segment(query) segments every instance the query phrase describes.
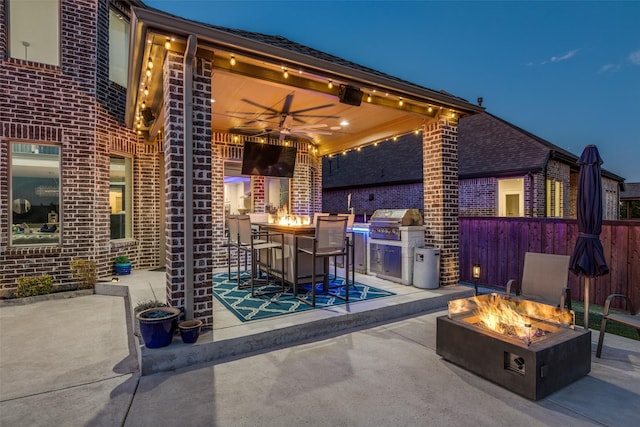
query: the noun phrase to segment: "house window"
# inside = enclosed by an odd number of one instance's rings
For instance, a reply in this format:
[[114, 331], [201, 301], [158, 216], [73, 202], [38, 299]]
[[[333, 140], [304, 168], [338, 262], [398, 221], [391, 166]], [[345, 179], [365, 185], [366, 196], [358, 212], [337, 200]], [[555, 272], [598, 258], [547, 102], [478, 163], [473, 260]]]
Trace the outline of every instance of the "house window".
[[132, 169], [132, 159], [126, 157], [110, 156], [110, 191], [109, 195], [110, 205], [111, 240], [119, 239], [130, 238], [133, 236], [132, 230], [133, 214], [132, 210], [133, 202], [132, 192], [133, 188]]
[[290, 180], [287, 178], [270, 178], [265, 178], [266, 206], [266, 211], [272, 214], [276, 214], [278, 210], [289, 212], [291, 212], [289, 202], [289, 184]]
[[226, 162], [224, 166], [224, 202], [225, 216], [230, 215], [245, 214], [252, 211], [252, 201], [251, 178], [247, 176], [242, 176], [241, 171], [241, 163]]
[[60, 244], [60, 150], [59, 146], [13, 142], [11, 146], [11, 173], [9, 215], [12, 220], [11, 231], [11, 245], [29, 245]]
[[563, 186], [561, 181], [554, 181], [547, 179], [546, 182], [546, 217], [563, 217], [564, 213], [563, 207], [564, 197], [563, 190]]
[[59, 0], [8, 0], [9, 53], [10, 57], [25, 60], [57, 66], [60, 66], [59, 49]]
[[498, 181], [498, 216], [504, 216], [517, 217], [524, 216], [524, 182], [522, 178], [518, 178], [516, 179], [506, 179]]
[[126, 88], [127, 86], [128, 61], [129, 43], [129, 29], [130, 25], [128, 19], [120, 12], [110, 9], [109, 24], [109, 79], [114, 82]]

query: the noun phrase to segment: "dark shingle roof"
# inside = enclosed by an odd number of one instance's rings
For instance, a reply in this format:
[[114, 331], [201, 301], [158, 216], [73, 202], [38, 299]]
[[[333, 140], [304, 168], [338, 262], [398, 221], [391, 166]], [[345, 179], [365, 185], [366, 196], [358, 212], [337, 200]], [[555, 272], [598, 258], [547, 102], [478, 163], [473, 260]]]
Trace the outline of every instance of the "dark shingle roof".
[[640, 200], [640, 183], [625, 183], [624, 187], [624, 191], [620, 191], [620, 200]]
[[[459, 178], [468, 178], [486, 176], [502, 176], [540, 171], [544, 169], [548, 160], [553, 158], [569, 164], [573, 169], [578, 169], [576, 162], [579, 157], [570, 152], [559, 147], [546, 140], [489, 113], [485, 112], [462, 118], [459, 123], [458, 134]], [[603, 169], [602, 175], [622, 183], [624, 178]]]
[[576, 156], [524, 130], [488, 113], [482, 113], [460, 119], [458, 130], [458, 138], [459, 174], [460, 178], [466, 178], [484, 176], [497, 176], [518, 173], [537, 172], [544, 169], [552, 151], [562, 155], [566, 161], [573, 163], [577, 160]]

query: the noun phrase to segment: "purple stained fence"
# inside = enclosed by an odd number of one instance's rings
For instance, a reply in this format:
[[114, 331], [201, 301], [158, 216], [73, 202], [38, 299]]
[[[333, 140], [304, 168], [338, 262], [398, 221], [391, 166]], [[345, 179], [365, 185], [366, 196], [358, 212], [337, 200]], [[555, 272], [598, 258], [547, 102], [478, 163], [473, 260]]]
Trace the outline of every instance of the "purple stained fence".
[[[473, 283], [472, 270], [473, 263], [480, 263], [482, 268], [480, 284], [500, 288], [504, 288], [509, 279], [521, 280], [524, 263], [524, 254], [529, 251], [554, 254], [571, 255], [578, 235], [577, 220], [541, 218], [460, 217], [459, 222], [460, 244], [460, 281]], [[640, 221], [604, 221], [600, 238], [603, 245], [605, 258], [610, 269], [610, 274], [593, 279], [591, 300], [598, 305], [603, 305], [606, 296], [612, 293], [620, 293], [630, 296], [635, 307], [640, 307]], [[569, 285], [573, 299], [582, 301], [584, 292], [583, 278], [569, 273]]]

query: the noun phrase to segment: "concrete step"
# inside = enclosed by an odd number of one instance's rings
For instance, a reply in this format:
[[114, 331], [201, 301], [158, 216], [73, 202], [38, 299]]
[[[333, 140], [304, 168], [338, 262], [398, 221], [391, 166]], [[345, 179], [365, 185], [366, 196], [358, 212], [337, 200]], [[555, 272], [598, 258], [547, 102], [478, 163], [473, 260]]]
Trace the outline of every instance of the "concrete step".
[[214, 315], [214, 330], [203, 331], [196, 344], [184, 344], [177, 334], [170, 346], [150, 350], [142, 345], [138, 346], [141, 375], [146, 375], [173, 370], [205, 362], [218, 362], [240, 358], [284, 347], [346, 333], [355, 330], [408, 317], [446, 309], [448, 301], [473, 296], [473, 289], [462, 286], [449, 286], [431, 290], [419, 290], [406, 294], [314, 310], [257, 321], [220, 329], [216, 329]]

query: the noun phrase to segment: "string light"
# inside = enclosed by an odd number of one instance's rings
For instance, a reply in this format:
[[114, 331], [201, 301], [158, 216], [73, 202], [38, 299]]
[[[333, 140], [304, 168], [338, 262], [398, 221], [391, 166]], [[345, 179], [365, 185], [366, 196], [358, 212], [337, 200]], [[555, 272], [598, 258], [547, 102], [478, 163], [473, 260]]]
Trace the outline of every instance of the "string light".
[[148, 59], [148, 64], [147, 64], [149, 69], [152, 69], [153, 67], [153, 62], [150, 56]]
[[[420, 134], [421, 130], [420, 128], [411, 130], [401, 134], [395, 135], [388, 137], [379, 139], [371, 142], [365, 143], [354, 149], [359, 152], [360, 152], [362, 148], [365, 148], [369, 146], [377, 147], [379, 143], [384, 142], [389, 142], [396, 141], [403, 136], [410, 135], [415, 133], [416, 135]], [[329, 153], [324, 156], [331, 158], [337, 153]], [[342, 150], [342, 155], [345, 155], [352, 150], [348, 149], [343, 151]]]
[[164, 47], [165, 45], [165, 49], [167, 49], [167, 50], [171, 48], [171, 42], [169, 38], [167, 38]]
[[236, 60], [234, 56], [235, 55], [231, 55], [230, 61], [230, 65], [233, 66], [237, 65], [236, 64]]
[[403, 98], [399, 98], [398, 104], [400, 105], [398, 106], [403, 106], [404, 102], [403, 103]]
[[150, 68], [147, 68], [146, 71], [146, 76], [150, 78], [152, 74], [152, 73]]
[[146, 102], [143, 100], [141, 104], [141, 107], [143, 110], [146, 109]]
[[328, 83], [328, 88], [331, 89], [333, 88], [333, 84], [332, 80], [329, 80]]
[[372, 101], [372, 97], [371, 94], [368, 94], [367, 98], [367, 102], [370, 103]]
[[289, 76], [289, 74], [287, 68], [284, 68], [283, 75], [286, 80]]
[[148, 96], [149, 92], [149, 91], [148, 87], [145, 87], [143, 92], [145, 96]]

